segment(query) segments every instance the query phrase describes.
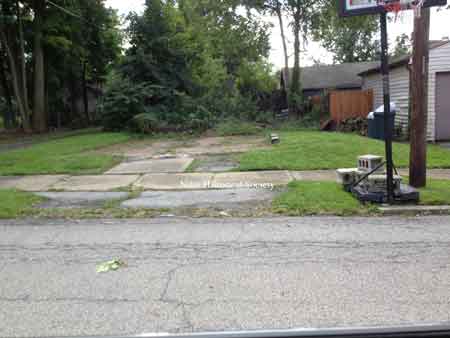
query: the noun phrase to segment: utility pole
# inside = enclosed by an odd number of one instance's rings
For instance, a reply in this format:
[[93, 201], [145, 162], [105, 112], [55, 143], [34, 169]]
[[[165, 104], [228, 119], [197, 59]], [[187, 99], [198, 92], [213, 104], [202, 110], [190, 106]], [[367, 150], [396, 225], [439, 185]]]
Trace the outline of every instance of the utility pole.
[[430, 8], [421, 8], [420, 15], [415, 15], [414, 23], [412, 67], [410, 80], [411, 82], [412, 94], [411, 98], [412, 104], [410, 134], [411, 151], [410, 154], [410, 185], [416, 188], [426, 187], [427, 151], [427, 126], [428, 104], [428, 76], [429, 54]]

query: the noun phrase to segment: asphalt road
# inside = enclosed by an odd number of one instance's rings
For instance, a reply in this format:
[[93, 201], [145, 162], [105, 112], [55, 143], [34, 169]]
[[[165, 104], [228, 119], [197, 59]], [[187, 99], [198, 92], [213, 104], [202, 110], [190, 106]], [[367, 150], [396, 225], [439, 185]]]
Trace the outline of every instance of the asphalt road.
[[[42, 221], [0, 222], [0, 336], [67, 336], [229, 330], [415, 324], [450, 322], [450, 217], [430, 217], [426, 218], [325, 218], [227, 219], [173, 219], [101, 221]], [[116, 272], [98, 274], [95, 267], [104, 261], [119, 258], [129, 265]]]

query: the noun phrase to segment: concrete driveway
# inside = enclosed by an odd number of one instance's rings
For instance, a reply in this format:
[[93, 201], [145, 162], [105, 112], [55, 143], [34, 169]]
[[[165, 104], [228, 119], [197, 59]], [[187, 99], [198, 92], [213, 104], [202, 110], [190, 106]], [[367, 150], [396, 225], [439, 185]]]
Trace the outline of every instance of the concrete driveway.
[[[2, 221], [0, 227], [0, 336], [24, 337], [133, 334], [147, 332], [185, 332], [213, 330], [266, 329], [284, 328], [413, 324], [450, 321], [450, 217], [429, 217], [425, 218], [325, 218], [209, 219], [166, 218], [150, 220], [82, 221]], [[128, 265], [115, 272], [98, 274], [95, 267], [110, 259], [121, 259]]]

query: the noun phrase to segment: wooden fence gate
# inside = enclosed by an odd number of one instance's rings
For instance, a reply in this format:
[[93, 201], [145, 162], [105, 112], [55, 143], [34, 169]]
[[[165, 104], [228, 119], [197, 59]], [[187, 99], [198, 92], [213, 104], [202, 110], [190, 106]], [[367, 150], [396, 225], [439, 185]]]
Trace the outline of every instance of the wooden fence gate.
[[346, 91], [332, 91], [329, 96], [330, 114], [332, 120], [339, 124], [341, 122], [349, 118], [354, 118], [358, 117], [367, 118], [368, 113], [373, 112], [373, 106], [374, 96], [372, 90], [350, 90]]

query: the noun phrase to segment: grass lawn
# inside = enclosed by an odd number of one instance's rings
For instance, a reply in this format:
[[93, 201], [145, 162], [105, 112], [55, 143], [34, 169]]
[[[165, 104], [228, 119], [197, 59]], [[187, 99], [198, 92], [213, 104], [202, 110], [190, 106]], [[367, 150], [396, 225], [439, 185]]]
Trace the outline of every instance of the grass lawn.
[[369, 205], [363, 205], [349, 193], [345, 192], [340, 184], [332, 182], [303, 182], [297, 181], [289, 184], [288, 191], [280, 195], [273, 203], [274, 212], [286, 214], [293, 216], [316, 215], [338, 215], [342, 216], [351, 215], [366, 215], [376, 211], [376, 207]]
[[[356, 167], [357, 156], [367, 154], [384, 155], [384, 142], [363, 137], [354, 134], [332, 133], [305, 130], [294, 132], [280, 132], [281, 143], [268, 150], [259, 150], [246, 153], [239, 157], [240, 165], [239, 170], [243, 171], [258, 170], [308, 170], [331, 169], [350, 167]], [[428, 145], [428, 168], [450, 168], [450, 151], [435, 145]], [[407, 167], [409, 163], [409, 144], [395, 143], [393, 147], [396, 167]]]
[[450, 205], [450, 180], [443, 180], [429, 179], [427, 183], [427, 187], [420, 190], [420, 204], [425, 205]]
[[90, 151], [114, 144], [126, 142], [131, 139], [131, 136], [123, 133], [94, 133], [92, 134], [74, 136], [42, 143], [34, 145], [24, 149], [0, 153], [0, 175], [20, 175], [43, 174], [94, 174], [101, 173], [110, 168], [121, 160], [111, 155], [103, 155], [90, 153]]
[[31, 209], [34, 204], [38, 203], [43, 200], [39, 197], [29, 193], [21, 192], [13, 190], [0, 190], [0, 219], [4, 219], [15, 218], [19, 217], [27, 213]]
[[229, 121], [224, 121], [218, 124], [214, 129], [219, 136], [241, 136], [256, 135], [262, 133], [262, 129], [257, 126], [256, 124], [248, 122], [236, 120], [227, 120]]
[[[336, 215], [340, 216], [361, 215], [369, 215], [376, 214], [378, 206], [369, 204], [362, 204], [348, 192], [344, 191], [340, 184], [332, 182], [310, 182], [296, 181], [289, 184], [287, 191], [274, 200], [273, 205], [273, 210], [278, 213], [293, 216], [318, 215]], [[450, 205], [450, 180], [438, 180], [430, 179], [426, 188], [420, 190], [420, 205]]]

